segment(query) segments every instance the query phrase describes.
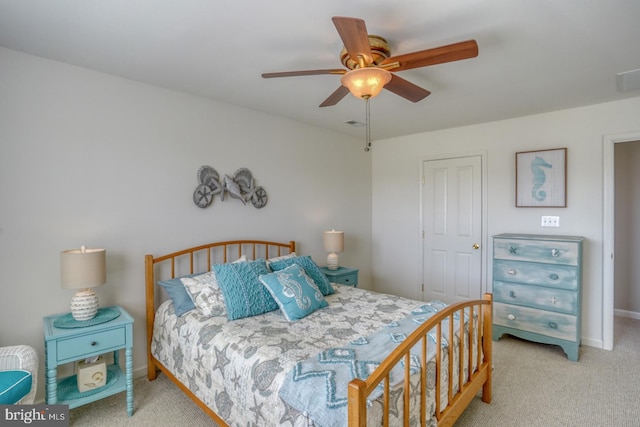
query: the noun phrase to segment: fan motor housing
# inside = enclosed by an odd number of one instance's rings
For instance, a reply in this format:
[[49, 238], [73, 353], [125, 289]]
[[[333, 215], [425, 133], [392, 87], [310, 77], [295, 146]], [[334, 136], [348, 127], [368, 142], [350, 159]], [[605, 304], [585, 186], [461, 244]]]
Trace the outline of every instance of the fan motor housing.
[[[373, 62], [369, 65], [379, 65], [384, 60], [389, 57], [391, 53], [387, 41], [383, 37], [375, 35], [368, 35], [369, 42], [371, 49]], [[351, 58], [346, 49], [347, 48], [343, 48], [340, 53], [340, 60], [344, 66], [351, 70], [359, 67], [358, 58]]]

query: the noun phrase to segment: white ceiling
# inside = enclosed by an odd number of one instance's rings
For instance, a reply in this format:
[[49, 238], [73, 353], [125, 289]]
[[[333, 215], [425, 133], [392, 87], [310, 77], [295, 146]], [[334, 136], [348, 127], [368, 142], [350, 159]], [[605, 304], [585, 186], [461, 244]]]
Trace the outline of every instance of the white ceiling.
[[365, 121], [365, 103], [349, 95], [334, 107], [318, 108], [319, 104], [340, 85], [338, 75], [324, 75], [263, 80], [260, 73], [309, 69], [342, 68], [338, 57], [342, 44], [330, 17], [347, 16], [365, 19], [369, 33], [384, 36], [391, 46], [393, 56], [470, 39], [478, 40], [479, 54], [477, 58], [400, 72], [402, 77], [433, 92], [430, 96], [415, 104], [386, 91], [371, 101], [372, 139], [379, 139], [615, 100], [640, 95], [640, 91], [618, 92], [615, 74], [640, 68], [640, 0], [325, 0], [321, 1], [285, 0], [0, 0], [0, 46], [167, 88], [178, 90], [286, 117], [364, 138], [364, 130], [343, 123], [349, 120]]

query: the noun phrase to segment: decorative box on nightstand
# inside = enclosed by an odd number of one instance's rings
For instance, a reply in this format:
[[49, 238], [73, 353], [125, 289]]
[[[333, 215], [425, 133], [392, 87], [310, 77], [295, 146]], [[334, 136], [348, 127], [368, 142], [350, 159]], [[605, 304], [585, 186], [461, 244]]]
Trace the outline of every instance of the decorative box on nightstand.
[[320, 269], [331, 282], [356, 287], [358, 286], [358, 269], [354, 269], [345, 267], [339, 267], [335, 270], [330, 270], [326, 267], [320, 267]]
[[[45, 359], [45, 399], [47, 404], [66, 404], [71, 409], [126, 390], [127, 412], [130, 417], [133, 413], [133, 378], [132, 374], [133, 326], [133, 319], [122, 307], [115, 306], [100, 309], [94, 321], [79, 322], [84, 326], [76, 327], [69, 313], [44, 317]], [[57, 379], [57, 366], [101, 355], [113, 351], [113, 364], [107, 366], [107, 378], [104, 386], [84, 392], [78, 390], [76, 375], [61, 379]], [[125, 360], [125, 372], [123, 373], [119, 365], [119, 352], [124, 348]], [[100, 321], [99, 316], [107, 312], [109, 321]]]

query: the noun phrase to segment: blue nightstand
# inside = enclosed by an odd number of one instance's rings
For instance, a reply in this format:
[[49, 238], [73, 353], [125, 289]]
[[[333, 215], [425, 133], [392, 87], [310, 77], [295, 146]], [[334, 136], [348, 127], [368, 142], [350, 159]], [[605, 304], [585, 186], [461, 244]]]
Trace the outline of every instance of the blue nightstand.
[[320, 267], [320, 269], [323, 273], [328, 278], [330, 282], [335, 283], [357, 287], [358, 285], [358, 269], [354, 269], [345, 267], [339, 267], [335, 270], [330, 270], [326, 267]]
[[[133, 380], [132, 369], [133, 339], [133, 319], [122, 307], [114, 306], [105, 309], [118, 316], [113, 319], [94, 325], [79, 327], [70, 326], [65, 322], [69, 315], [63, 314], [44, 317], [45, 359], [45, 399], [47, 404], [66, 404], [71, 409], [126, 390], [127, 412], [130, 417], [133, 413]], [[61, 379], [57, 379], [57, 366], [64, 364], [103, 354], [113, 352], [114, 364], [107, 366], [107, 381], [104, 386], [82, 393], [78, 392], [76, 375]], [[123, 348], [125, 355], [125, 372], [123, 373], [119, 365], [119, 352]]]

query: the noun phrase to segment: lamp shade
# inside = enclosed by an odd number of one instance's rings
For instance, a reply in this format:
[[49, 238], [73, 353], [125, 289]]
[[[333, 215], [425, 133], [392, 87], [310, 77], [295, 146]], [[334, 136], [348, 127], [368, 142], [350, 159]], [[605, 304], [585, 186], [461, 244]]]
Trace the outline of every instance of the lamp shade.
[[358, 98], [372, 98], [378, 95], [383, 88], [391, 79], [391, 73], [383, 69], [374, 67], [367, 67], [363, 68], [357, 68], [348, 72], [342, 76], [341, 81], [342, 85], [348, 88], [352, 95]]
[[344, 232], [340, 231], [331, 230], [331, 231], [324, 231], [323, 242], [325, 251], [333, 253], [338, 252], [342, 252], [344, 248]]
[[81, 249], [68, 250], [61, 252], [61, 287], [67, 289], [84, 289], [99, 286], [106, 283], [106, 249], [88, 249], [83, 246]]

